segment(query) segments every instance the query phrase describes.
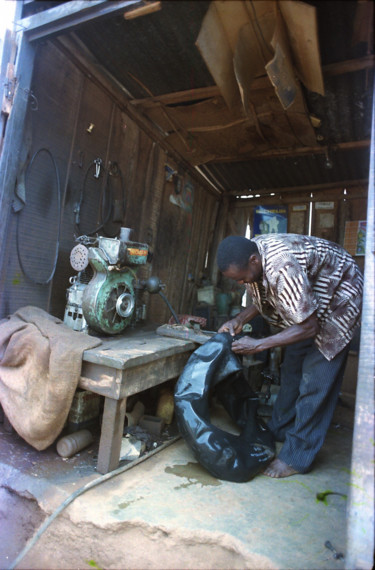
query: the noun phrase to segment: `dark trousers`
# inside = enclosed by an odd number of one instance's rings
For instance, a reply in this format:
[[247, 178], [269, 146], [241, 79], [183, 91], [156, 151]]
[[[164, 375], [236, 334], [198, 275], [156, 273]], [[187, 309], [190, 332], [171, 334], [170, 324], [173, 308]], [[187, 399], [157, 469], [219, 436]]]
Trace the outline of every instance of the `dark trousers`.
[[277, 440], [285, 442], [278, 457], [299, 472], [303, 473], [308, 471], [316, 455], [322, 446], [336, 406], [349, 350], [349, 345], [333, 359], [329, 361], [320, 353], [312, 338], [292, 345], [286, 348], [283, 362], [281, 366], [281, 384], [279, 393], [273, 409], [272, 418], [268, 425]]

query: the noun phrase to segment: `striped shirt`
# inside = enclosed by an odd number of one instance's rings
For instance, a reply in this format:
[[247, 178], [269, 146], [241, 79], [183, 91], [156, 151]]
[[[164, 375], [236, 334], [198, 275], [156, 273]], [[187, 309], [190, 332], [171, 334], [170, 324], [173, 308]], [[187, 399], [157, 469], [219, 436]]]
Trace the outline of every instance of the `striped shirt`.
[[300, 323], [316, 312], [320, 327], [315, 341], [321, 353], [329, 360], [338, 354], [350, 341], [357, 326], [359, 325], [363, 287], [363, 278], [359, 268], [352, 257], [339, 245], [317, 237], [292, 234], [268, 234], [259, 236], [253, 239], [257, 246], [262, 260], [263, 272], [262, 278], [257, 282], [246, 285], [255, 306], [270, 324], [283, 328]]

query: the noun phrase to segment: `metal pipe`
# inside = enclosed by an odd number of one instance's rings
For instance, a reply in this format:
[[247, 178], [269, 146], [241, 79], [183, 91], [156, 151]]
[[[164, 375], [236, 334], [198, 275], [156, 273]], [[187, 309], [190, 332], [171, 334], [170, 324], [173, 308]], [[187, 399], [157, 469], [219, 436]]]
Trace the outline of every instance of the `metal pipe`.
[[168, 300], [162, 291], [159, 291], [159, 294], [163, 299], [167, 305], [171, 312], [177, 324], [181, 324], [179, 320], [177, 315], [174, 310], [170, 304]]

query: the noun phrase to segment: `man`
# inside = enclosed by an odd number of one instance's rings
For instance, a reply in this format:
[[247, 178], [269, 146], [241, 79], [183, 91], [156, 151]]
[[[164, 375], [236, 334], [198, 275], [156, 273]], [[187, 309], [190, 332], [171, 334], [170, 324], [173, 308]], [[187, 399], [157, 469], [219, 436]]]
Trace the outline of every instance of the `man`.
[[218, 332], [228, 332], [233, 335], [240, 333], [244, 324], [260, 314], [280, 331], [266, 338], [256, 339], [246, 336], [232, 342], [232, 350], [238, 354], [252, 354], [278, 346], [285, 347], [281, 373], [280, 389], [269, 425], [276, 439], [284, 442], [278, 457], [271, 462], [264, 472], [267, 476], [279, 478], [309, 471], [314, 458], [323, 444], [337, 401], [344, 371], [350, 342], [359, 323], [363, 283], [361, 272], [352, 257], [339, 245], [317, 237], [289, 234], [270, 234], [259, 236], [251, 240], [238, 236], [229, 236], [220, 243], [217, 254], [218, 268], [225, 276], [245, 285], [252, 298], [253, 304], [246, 308], [234, 318], [221, 326]]

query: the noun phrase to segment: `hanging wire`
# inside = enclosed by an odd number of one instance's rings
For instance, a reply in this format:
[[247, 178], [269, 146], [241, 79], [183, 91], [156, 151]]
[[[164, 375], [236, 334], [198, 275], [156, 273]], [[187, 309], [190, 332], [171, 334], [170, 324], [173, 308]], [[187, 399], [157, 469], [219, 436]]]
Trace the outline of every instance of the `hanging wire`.
[[[94, 178], [99, 179], [98, 166], [100, 163], [100, 171], [105, 172], [105, 182], [102, 194], [100, 200], [100, 210], [99, 214], [101, 220], [98, 226], [89, 231], [85, 231], [86, 236], [90, 236], [103, 229], [106, 224], [110, 221], [113, 207], [112, 193], [111, 186], [109, 181], [111, 176], [120, 178], [122, 193], [123, 206], [125, 210], [125, 187], [122, 173], [117, 163], [110, 163], [110, 167], [107, 171], [103, 165], [101, 159], [94, 159], [88, 166], [86, 170], [79, 198], [79, 201], [74, 211], [76, 215], [75, 220], [75, 225], [78, 236], [82, 233], [80, 225], [81, 219], [80, 220], [82, 206], [87, 187], [87, 184], [90, 172], [93, 167], [95, 168]], [[106, 207], [105, 217], [103, 213]]]
[[22, 262], [20, 244], [19, 232], [20, 228], [20, 212], [24, 211], [22, 209], [17, 213], [16, 232], [16, 246], [18, 259], [20, 267], [25, 277], [35, 284], [42, 285], [47, 285], [52, 279], [56, 269], [59, 249], [61, 226], [61, 195], [59, 175], [56, 161], [51, 152], [48, 148], [41, 148], [34, 153], [27, 167], [25, 175], [25, 185], [27, 188], [27, 183], [30, 170], [36, 158], [43, 152], [47, 153], [51, 160], [55, 171], [56, 181], [58, 212], [58, 227], [54, 259], [52, 269], [47, 280], [38, 280], [31, 276], [26, 270]]

